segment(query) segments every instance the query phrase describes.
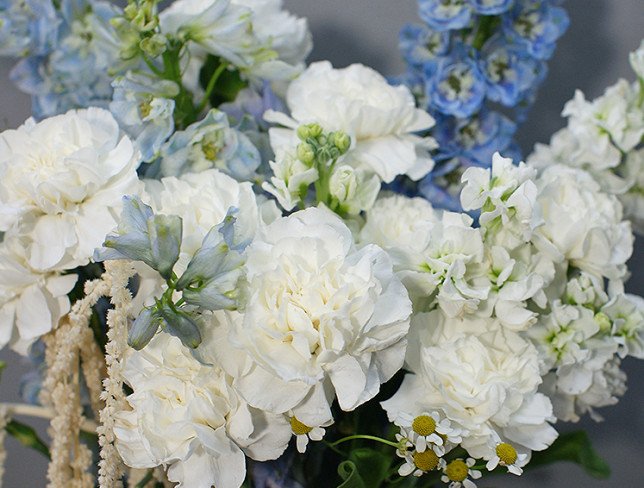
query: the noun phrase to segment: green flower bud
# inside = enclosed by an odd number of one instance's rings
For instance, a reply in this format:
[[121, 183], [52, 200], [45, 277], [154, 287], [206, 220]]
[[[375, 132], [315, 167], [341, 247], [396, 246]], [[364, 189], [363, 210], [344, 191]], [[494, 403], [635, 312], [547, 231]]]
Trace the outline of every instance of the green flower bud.
[[310, 144], [304, 142], [299, 144], [297, 148], [297, 156], [300, 161], [310, 167], [314, 162], [315, 158], [315, 152], [313, 148]]
[[342, 132], [334, 132], [333, 135], [333, 143], [340, 152], [342, 154], [346, 153], [349, 148], [351, 143], [351, 139], [346, 133]]
[[167, 43], [166, 38], [162, 35], [158, 34], [154, 34], [153, 36], [142, 39], [139, 44], [140, 49], [151, 57], [153, 58], [158, 56], [162, 54], [166, 51]]
[[155, 335], [163, 319], [157, 314], [155, 309], [147, 308], [141, 312], [132, 325], [128, 334], [128, 344], [134, 349], [139, 350], [146, 346]]
[[321, 135], [323, 131], [322, 127], [319, 124], [313, 123], [312, 124], [308, 124], [300, 126], [297, 130], [297, 134], [300, 139], [304, 141], [309, 138], [316, 138]]

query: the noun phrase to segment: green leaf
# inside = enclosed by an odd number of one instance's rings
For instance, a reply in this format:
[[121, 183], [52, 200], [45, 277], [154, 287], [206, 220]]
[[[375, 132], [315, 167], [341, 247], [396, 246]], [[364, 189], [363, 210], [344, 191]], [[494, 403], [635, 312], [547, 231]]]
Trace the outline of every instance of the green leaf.
[[392, 462], [392, 456], [382, 452], [369, 448], [359, 448], [354, 450], [349, 454], [349, 459], [354, 462], [367, 487], [376, 487], [380, 486], [387, 476]]
[[590, 439], [585, 431], [576, 431], [561, 435], [547, 450], [539, 452], [534, 452], [531, 460], [528, 466], [531, 468], [559, 461], [567, 461], [577, 463], [592, 477], [600, 479], [607, 479], [610, 475], [610, 467], [597, 453], [592, 446]]
[[6, 362], [4, 361], [0, 361], [0, 380], [4, 369], [6, 366]]
[[338, 473], [343, 481], [337, 488], [367, 488], [367, 486], [361, 477], [355, 464], [351, 461], [347, 460], [342, 462], [338, 467]]
[[40, 439], [34, 429], [27, 425], [17, 421], [12, 420], [6, 425], [5, 429], [10, 435], [17, 439], [20, 443], [41, 453], [49, 459], [51, 458], [48, 446]]

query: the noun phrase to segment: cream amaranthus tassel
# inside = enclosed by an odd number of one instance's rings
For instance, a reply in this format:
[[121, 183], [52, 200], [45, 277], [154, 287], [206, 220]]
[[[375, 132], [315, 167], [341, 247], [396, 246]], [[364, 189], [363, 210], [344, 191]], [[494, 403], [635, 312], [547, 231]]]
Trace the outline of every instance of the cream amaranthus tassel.
[[4, 468], [6, 457], [6, 450], [4, 445], [6, 434], [5, 428], [9, 421], [9, 412], [6, 406], [0, 405], [0, 488], [2, 488], [3, 482], [4, 472]]
[[107, 316], [108, 330], [108, 342], [106, 346], [106, 356], [107, 376], [103, 382], [104, 389], [101, 397], [105, 404], [99, 415], [101, 424], [98, 429], [101, 460], [99, 464], [99, 487], [104, 488], [122, 488], [121, 478], [125, 470], [122, 461], [114, 445], [114, 415], [125, 408], [126, 402], [123, 390], [122, 361], [127, 345], [128, 324], [132, 298], [127, 286], [129, 279], [136, 273], [131, 264], [122, 261], [108, 262], [104, 264], [106, 268], [106, 280], [110, 285], [109, 294], [112, 298], [113, 309], [109, 311]]

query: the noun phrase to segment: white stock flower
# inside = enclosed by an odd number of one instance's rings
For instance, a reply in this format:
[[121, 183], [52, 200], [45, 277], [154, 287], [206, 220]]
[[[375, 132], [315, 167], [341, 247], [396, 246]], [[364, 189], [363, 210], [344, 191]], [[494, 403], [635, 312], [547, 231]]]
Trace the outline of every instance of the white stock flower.
[[536, 229], [533, 235], [533, 241], [537, 248], [546, 254], [555, 262], [561, 262], [565, 259], [578, 268], [613, 280], [621, 279], [626, 273], [626, 260], [630, 257], [633, 247], [633, 238], [630, 225], [627, 221], [622, 221], [622, 207], [615, 197], [601, 192], [599, 185], [585, 171], [558, 165], [547, 168], [538, 179], [537, 211], [543, 224]]
[[530, 240], [533, 231], [537, 224], [534, 214], [534, 208], [538, 191], [534, 182], [537, 173], [535, 169], [528, 166], [524, 163], [515, 166], [510, 158], [504, 158], [497, 152], [493, 156], [491, 169], [472, 167], [468, 168], [462, 175], [462, 181], [466, 185], [462, 188], [460, 199], [464, 210], [473, 210], [482, 209], [479, 220], [481, 227], [486, 231], [486, 239], [501, 244], [510, 249]]
[[261, 42], [277, 53], [279, 60], [294, 67], [302, 66], [312, 47], [312, 38], [306, 18], [298, 18], [283, 9], [283, 0], [232, 0], [231, 3], [247, 7], [251, 10], [252, 14], [251, 18], [253, 27], [253, 32]]
[[270, 179], [270, 183], [265, 181], [262, 185], [262, 189], [271, 194], [275, 197], [282, 208], [287, 211], [293, 210], [302, 200], [301, 191], [319, 178], [318, 172], [316, 168], [307, 166], [298, 159], [295, 154], [287, 149], [279, 149], [276, 153], [275, 161], [269, 162], [273, 175]]
[[127, 397], [128, 409], [118, 412], [115, 417], [116, 447], [127, 465], [136, 468], [149, 468], [161, 465], [168, 466], [168, 479], [179, 487], [208, 488], [214, 485], [220, 488], [239, 488], [246, 476], [245, 454], [257, 460], [275, 459], [282, 454], [291, 437], [290, 427], [284, 416], [268, 414], [249, 407], [237, 394], [231, 385], [231, 378], [216, 366], [206, 365], [197, 361], [178, 339], [167, 334], [157, 334], [142, 351], [133, 351], [126, 357], [123, 376], [134, 392]]
[[[309, 385], [309, 390], [326, 381], [330, 381], [342, 409], [351, 410], [376, 395], [382, 383], [386, 381], [402, 366], [411, 309], [406, 289], [394, 275], [389, 256], [375, 244], [356, 249], [349, 229], [336, 215], [324, 208], [311, 208], [275, 221], [263, 229], [247, 249], [245, 300], [241, 325], [234, 328], [234, 338], [266, 372], [282, 381]], [[279, 388], [267, 389], [258, 383], [257, 393], [268, 398], [283, 396]]]
[[624, 169], [625, 177], [631, 182], [630, 186], [626, 192], [618, 196], [624, 207], [625, 218], [631, 220], [634, 230], [640, 234], [644, 234], [644, 149], [638, 149], [630, 152], [627, 156], [624, 165]]
[[636, 295], [628, 294], [618, 294], [601, 308], [601, 313], [605, 314], [612, 322], [610, 331], [613, 338], [617, 343], [619, 347], [618, 352], [622, 359], [628, 355], [644, 360], [644, 299]]
[[428, 113], [416, 108], [414, 98], [409, 89], [403, 86], [390, 86], [383, 76], [366, 66], [355, 64], [343, 69], [334, 69], [328, 61], [312, 63], [306, 71], [290, 84], [287, 93], [287, 102], [292, 117], [276, 112], [267, 112], [265, 119], [284, 125], [290, 129], [271, 129], [269, 133], [274, 150], [285, 145], [295, 147], [297, 143], [293, 130], [302, 124], [317, 123], [326, 131], [341, 131], [351, 136], [352, 146], [344, 158], [345, 162], [356, 168], [377, 174], [383, 181], [390, 182], [398, 175], [405, 174], [416, 180], [421, 178], [433, 168], [433, 162], [427, 151], [435, 147], [435, 140], [427, 138], [423, 139], [412, 134], [433, 127], [434, 121]]
[[360, 242], [377, 244], [386, 250], [392, 257], [394, 268], [409, 291], [416, 308], [430, 308], [437, 304], [451, 317], [475, 311], [481, 301], [487, 299], [490, 282], [481, 272], [484, 250], [480, 230], [471, 227], [472, 219], [465, 214], [434, 211], [430, 204], [420, 199], [411, 199], [401, 196], [389, 196], [378, 200], [367, 214], [366, 223], [360, 234]]
[[336, 167], [331, 175], [329, 182], [329, 189], [331, 196], [339, 202], [337, 211], [341, 214], [356, 215], [363, 211], [371, 208], [379, 193], [381, 186], [380, 179], [375, 175], [369, 175], [363, 171], [354, 169], [350, 166], [346, 165], [341, 165]]
[[193, 41], [209, 53], [220, 56], [239, 67], [245, 68], [254, 65], [261, 49], [258, 41], [252, 34], [251, 11], [247, 8], [227, 0], [177, 0], [159, 14], [160, 25], [162, 33], [173, 35], [182, 39]]
[[[591, 102], [586, 101], [582, 92], [577, 90], [573, 99], [565, 105], [562, 115], [569, 117], [568, 127], [580, 142], [580, 150], [596, 151], [591, 147], [604, 146], [608, 148], [615, 144], [618, 148], [602, 155], [608, 159], [607, 163], [614, 167], [618, 165], [620, 157], [619, 151], [628, 152], [639, 144], [644, 134], [644, 114], [638, 104], [638, 95], [636, 88], [623, 79], [607, 88], [604, 94]], [[606, 164], [592, 158], [591, 154], [583, 152], [577, 159], [586, 160], [591, 163]]]
[[644, 79], [644, 40], [642, 40], [637, 50], [629, 54], [629, 60], [632, 68], [636, 74], [640, 79]]
[[547, 423], [552, 420], [552, 406], [545, 396], [536, 391], [541, 381], [537, 351], [532, 345], [513, 332], [495, 325], [493, 321], [450, 319], [438, 310], [427, 314], [414, 315], [409, 343], [417, 344], [416, 351], [408, 351], [407, 364], [414, 374], [408, 374], [396, 395], [381, 404], [392, 421], [401, 412], [406, 412], [411, 408], [442, 412], [449, 421], [466, 430], [461, 444], [473, 457], [483, 457], [488, 451], [487, 443], [500, 437], [531, 450], [543, 450], [553, 442], [558, 433]]
[[139, 192], [139, 182], [136, 171], [140, 159], [130, 139], [121, 135], [116, 121], [107, 110], [91, 108], [86, 110], [70, 111], [65, 114], [49, 118], [37, 123], [31, 118], [17, 129], [3, 132], [0, 137], [0, 230], [28, 236], [26, 255], [29, 265], [37, 270], [68, 269], [87, 264], [95, 248], [101, 245], [107, 233], [115, 227], [122, 204], [122, 195]]
[[0, 349], [8, 344], [19, 353], [25, 354], [33, 342], [56, 327], [59, 321], [70, 309], [70, 302], [67, 295], [75, 285], [77, 278], [76, 274], [61, 275], [53, 272], [39, 272], [30, 267], [24, 254], [25, 248], [23, 243], [14, 238], [8, 238], [5, 234], [5, 240], [0, 243]]

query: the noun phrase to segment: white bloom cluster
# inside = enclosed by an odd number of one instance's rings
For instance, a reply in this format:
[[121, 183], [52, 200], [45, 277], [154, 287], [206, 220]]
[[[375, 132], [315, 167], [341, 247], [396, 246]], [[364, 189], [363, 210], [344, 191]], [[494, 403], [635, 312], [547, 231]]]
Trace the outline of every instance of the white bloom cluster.
[[116, 226], [124, 194], [139, 192], [139, 181], [136, 171], [140, 158], [131, 141], [120, 133], [117, 123], [107, 110], [91, 109], [74, 111], [38, 122], [30, 119], [16, 130], [8, 130], [0, 134], [0, 229], [5, 234], [1, 244], [0, 323], [0, 346], [10, 343], [24, 354], [32, 342], [56, 326], [60, 318], [69, 311], [70, 304], [67, 295], [76, 282], [76, 274], [61, 275], [66, 271], [88, 263], [95, 248], [101, 245], [107, 232]]
[[[501, 464], [517, 475], [529, 460], [531, 451], [546, 449], [558, 435], [549, 423], [557, 419], [577, 420], [581, 414], [612, 403], [624, 392], [624, 376], [619, 370], [619, 360], [629, 354], [641, 358], [644, 327], [641, 299], [622, 293], [633, 240], [629, 222], [622, 220], [622, 207], [616, 197], [605, 193], [586, 171], [554, 164], [541, 171], [522, 163], [517, 166], [495, 153], [491, 169], [469, 168], [463, 175], [462, 206], [480, 212], [478, 229], [466, 215], [435, 211], [426, 201], [399, 196], [382, 196], [368, 213], [358, 238], [363, 245], [375, 242], [391, 254], [396, 272], [409, 289], [414, 305], [406, 357], [407, 374], [397, 394], [382, 404], [391, 420], [401, 426], [400, 440], [409, 442], [400, 455], [406, 459], [400, 474], [421, 474], [428, 469], [446, 469], [442, 457], [454, 444], [440, 437], [442, 423], [457, 431], [462, 440], [457, 442], [473, 457], [485, 459], [490, 470]], [[432, 429], [419, 440], [421, 419], [432, 414]], [[425, 444], [430, 445], [437, 459], [425, 453]]]
[[574, 98], [565, 105], [562, 115], [568, 117], [568, 126], [553, 135], [549, 145], [537, 144], [532, 155], [527, 159], [530, 165], [541, 168], [557, 163], [583, 169], [592, 175], [605, 192], [618, 196], [624, 205], [626, 218], [630, 219], [637, 233], [644, 233], [644, 157], [642, 145], [644, 134], [644, 79], [640, 62], [644, 55], [644, 41], [637, 51], [631, 54], [631, 65], [638, 78], [633, 84], [622, 79], [607, 89], [603, 95], [592, 101], [587, 101], [581, 91], [577, 91]]
[[178, 0], [160, 13], [159, 18], [162, 32], [190, 42], [191, 55], [196, 59], [205, 58], [206, 54], [216, 55], [231, 63], [251, 76], [277, 80], [293, 78], [303, 67], [303, 62], [312, 48], [312, 41], [306, 20], [297, 18], [282, 9], [282, 0]]
[[[435, 122], [429, 114], [417, 108], [411, 92], [405, 86], [390, 86], [383, 76], [366, 66], [355, 64], [343, 69], [334, 69], [329, 62], [318, 62], [310, 65], [288, 88], [286, 95], [290, 116], [271, 110], [264, 115], [267, 120], [287, 127], [269, 130], [271, 145], [278, 158], [274, 167], [276, 175], [272, 182], [273, 186], [291, 188], [289, 181], [304, 179], [297, 174], [307, 170], [285, 162], [281, 158], [291, 159], [297, 144], [295, 130], [302, 124], [318, 124], [326, 131], [338, 131], [350, 136], [351, 146], [333, 171], [332, 184], [341, 201], [357, 208], [352, 213], [368, 209], [377, 195], [379, 181], [390, 182], [398, 175], [407, 175], [417, 181], [434, 167], [429, 151], [437, 146], [433, 139], [420, 137], [414, 134], [431, 128]], [[288, 175], [276, 169], [289, 167]]]

